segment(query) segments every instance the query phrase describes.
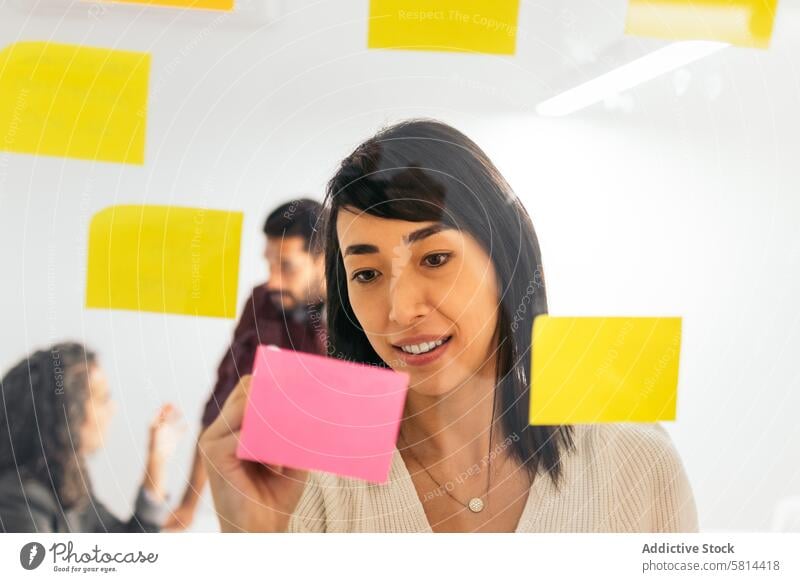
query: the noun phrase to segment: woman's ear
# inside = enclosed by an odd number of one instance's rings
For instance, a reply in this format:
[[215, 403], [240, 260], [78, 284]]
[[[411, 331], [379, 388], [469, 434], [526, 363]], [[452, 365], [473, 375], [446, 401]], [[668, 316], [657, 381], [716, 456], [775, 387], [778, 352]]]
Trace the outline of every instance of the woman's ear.
[[321, 252], [315, 256], [312, 256], [313, 260], [313, 267], [315, 271], [320, 296], [324, 298], [327, 292], [325, 262], [325, 254]]

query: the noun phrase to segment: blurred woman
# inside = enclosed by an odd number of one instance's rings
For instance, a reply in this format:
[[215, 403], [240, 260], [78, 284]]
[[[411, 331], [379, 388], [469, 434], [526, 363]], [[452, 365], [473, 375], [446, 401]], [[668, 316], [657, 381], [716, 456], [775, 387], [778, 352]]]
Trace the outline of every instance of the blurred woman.
[[484, 152], [466, 136], [441, 122], [422, 120], [396, 124], [366, 141], [344, 160], [327, 188], [325, 242], [329, 338], [336, 358], [393, 368], [410, 374], [410, 385], [387, 484], [377, 485], [323, 473], [239, 461], [235, 453], [250, 378], [243, 379], [216, 421], [201, 438], [221, 527], [227, 531], [356, 532], [649, 532], [694, 531], [697, 527], [694, 499], [679, 457], [664, 429], [658, 425], [630, 424], [563, 426], [529, 426], [528, 415], [532, 322], [548, 310], [539, 244], [531, 220], [517, 197]]
[[167, 512], [164, 487], [164, 467], [171, 448], [167, 427], [177, 412], [169, 405], [163, 405], [149, 427], [149, 439], [145, 472], [136, 500], [133, 515], [127, 520], [118, 519], [95, 498], [84, 458], [102, 447], [108, 425], [114, 410], [107, 379], [94, 354], [78, 343], [59, 343], [49, 349], [35, 352], [17, 364], [2, 378], [0, 408], [0, 530], [7, 532], [157, 532]]

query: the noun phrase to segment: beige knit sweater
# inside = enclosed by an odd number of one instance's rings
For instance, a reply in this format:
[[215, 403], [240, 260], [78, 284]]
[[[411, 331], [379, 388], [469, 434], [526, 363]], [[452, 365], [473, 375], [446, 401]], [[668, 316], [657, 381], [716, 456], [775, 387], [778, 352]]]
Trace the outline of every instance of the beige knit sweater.
[[[696, 532], [698, 527], [694, 498], [681, 461], [666, 431], [659, 424], [603, 424], [599, 425], [574, 425], [575, 448], [563, 458], [564, 478], [560, 491], [556, 491], [549, 476], [541, 474], [535, 479], [516, 530], [520, 532]], [[401, 454], [395, 449], [387, 484], [377, 485], [324, 473], [312, 473], [289, 525], [289, 532], [432, 532], [423, 508]]]

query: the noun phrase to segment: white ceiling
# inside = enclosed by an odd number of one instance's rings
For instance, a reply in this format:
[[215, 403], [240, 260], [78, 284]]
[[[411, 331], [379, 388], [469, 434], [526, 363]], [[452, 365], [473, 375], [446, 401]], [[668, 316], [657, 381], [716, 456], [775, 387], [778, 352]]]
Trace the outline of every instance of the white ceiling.
[[[41, 38], [150, 51], [154, 53], [154, 78], [165, 74], [191, 88], [199, 78], [209, 75], [233, 81], [258, 70], [263, 82], [250, 85], [251, 90], [277, 91], [284, 82], [293, 85], [293, 99], [311, 99], [322, 92], [361, 86], [366, 91], [416, 96], [427, 91], [435, 93], [440, 82], [463, 86], [453, 106], [500, 111], [530, 110], [537, 102], [584, 79], [622, 63], [663, 42], [623, 36], [626, 0], [522, 0], [516, 56], [511, 57], [402, 51], [366, 51], [368, 0], [239, 0], [239, 13], [231, 14], [103, 4], [76, 0], [0, 0], [0, 40]], [[796, 55], [800, 49], [800, 1], [782, 0], [769, 56]]]

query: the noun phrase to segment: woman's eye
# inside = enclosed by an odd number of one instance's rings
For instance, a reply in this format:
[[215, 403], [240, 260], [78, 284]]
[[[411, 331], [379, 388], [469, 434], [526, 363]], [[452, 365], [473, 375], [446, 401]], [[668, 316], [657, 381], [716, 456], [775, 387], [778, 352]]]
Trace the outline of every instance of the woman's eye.
[[352, 279], [360, 283], [368, 283], [374, 281], [378, 276], [377, 271], [371, 269], [359, 271], [353, 274]]
[[439, 267], [443, 265], [448, 261], [450, 257], [450, 253], [434, 253], [426, 256], [423, 260], [425, 265], [431, 267]]

